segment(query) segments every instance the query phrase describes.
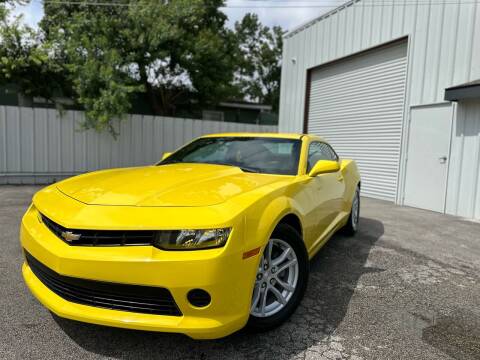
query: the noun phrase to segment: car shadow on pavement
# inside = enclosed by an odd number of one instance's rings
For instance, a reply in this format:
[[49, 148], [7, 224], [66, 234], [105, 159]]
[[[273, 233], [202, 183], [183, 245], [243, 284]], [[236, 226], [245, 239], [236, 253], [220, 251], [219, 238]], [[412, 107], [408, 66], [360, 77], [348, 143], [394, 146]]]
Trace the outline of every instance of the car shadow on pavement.
[[125, 359], [149, 359], [153, 358], [170, 359], [226, 359], [241, 359], [248, 358], [277, 359], [288, 358], [304, 352], [308, 349], [325, 346], [345, 316], [351, 299], [361, 276], [367, 273], [384, 271], [380, 269], [367, 267], [366, 262], [371, 249], [384, 232], [383, 224], [376, 220], [362, 217], [359, 231], [355, 237], [346, 237], [341, 234], [336, 234], [311, 261], [309, 285], [302, 303], [289, 321], [273, 331], [257, 334], [243, 330], [223, 339], [207, 341], [196, 341], [182, 335], [127, 330], [86, 324], [60, 318], [53, 315], [55, 321], [71, 339], [85, 350], [103, 356]]

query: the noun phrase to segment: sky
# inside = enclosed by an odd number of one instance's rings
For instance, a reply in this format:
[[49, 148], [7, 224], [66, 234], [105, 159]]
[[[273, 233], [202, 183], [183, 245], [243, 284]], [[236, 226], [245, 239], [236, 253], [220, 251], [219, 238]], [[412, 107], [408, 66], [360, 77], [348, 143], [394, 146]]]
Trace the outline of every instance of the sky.
[[[229, 25], [233, 26], [234, 22], [239, 20], [248, 12], [252, 12], [256, 13], [263, 24], [269, 26], [279, 25], [286, 30], [291, 30], [309, 20], [313, 19], [346, 1], [338, 0], [307, 0], [303, 1], [287, 0], [228, 0], [227, 5], [232, 7], [223, 9], [229, 19]], [[31, 0], [30, 4], [23, 6], [17, 6], [14, 12], [16, 14], [22, 14], [24, 18], [24, 22], [31, 26], [35, 26], [43, 15], [43, 6], [40, 0]], [[273, 8], [271, 6], [278, 6]]]

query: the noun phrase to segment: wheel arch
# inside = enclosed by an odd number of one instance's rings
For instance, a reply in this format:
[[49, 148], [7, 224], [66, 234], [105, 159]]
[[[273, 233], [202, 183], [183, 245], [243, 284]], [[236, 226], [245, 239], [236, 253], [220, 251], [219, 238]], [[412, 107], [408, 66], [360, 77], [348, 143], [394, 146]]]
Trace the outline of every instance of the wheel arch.
[[308, 252], [304, 237], [304, 227], [302, 223], [301, 217], [292, 209], [286, 211], [281, 215], [277, 219], [277, 220], [272, 227], [267, 240], [271, 238], [273, 234], [280, 224], [285, 224], [291, 226], [297, 232], [300, 237], [301, 242], [307, 254]]
[[299, 234], [303, 241], [305, 233], [304, 225], [302, 221], [302, 213], [301, 208], [297, 208], [295, 201], [288, 197], [284, 196], [280, 196], [269, 201], [265, 200], [264, 207], [259, 204], [259, 206], [252, 207], [248, 212], [246, 216], [246, 227], [245, 246], [250, 249], [260, 246], [264, 246], [268, 241], [277, 227], [281, 223], [285, 223], [293, 227]]
[[292, 212], [285, 214], [277, 223], [274, 228], [274, 230], [281, 224], [286, 224], [290, 226], [296, 230], [302, 239], [303, 239], [303, 227], [300, 219], [298, 215]]

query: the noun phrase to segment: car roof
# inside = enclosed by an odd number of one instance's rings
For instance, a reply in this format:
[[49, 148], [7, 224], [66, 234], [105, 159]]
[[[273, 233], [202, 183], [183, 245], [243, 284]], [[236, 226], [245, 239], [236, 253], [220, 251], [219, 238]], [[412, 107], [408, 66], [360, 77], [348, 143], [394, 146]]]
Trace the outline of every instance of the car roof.
[[212, 134], [201, 136], [204, 137], [260, 137], [288, 139], [301, 139], [305, 137], [312, 139], [323, 141], [320, 137], [314, 135], [294, 133], [268, 133], [246, 132], [242, 132], [238, 133], [222, 133]]

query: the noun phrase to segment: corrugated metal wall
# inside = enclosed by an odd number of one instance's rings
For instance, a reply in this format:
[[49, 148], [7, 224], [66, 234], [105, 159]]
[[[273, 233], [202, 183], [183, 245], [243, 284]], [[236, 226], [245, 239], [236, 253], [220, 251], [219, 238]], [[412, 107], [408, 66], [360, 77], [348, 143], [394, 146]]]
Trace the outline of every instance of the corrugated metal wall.
[[302, 132], [306, 75], [306, 69], [326, 63], [407, 35], [409, 36], [409, 71], [408, 104], [413, 105], [442, 102], [445, 88], [454, 85], [480, 78], [480, 2], [460, 0], [430, 0], [399, 0], [382, 2], [378, 0], [362, 0], [354, 2], [287, 35], [284, 46], [280, 109], [280, 132]]
[[[407, 72], [407, 83], [405, 105], [407, 110], [410, 106], [443, 102], [445, 88], [480, 78], [480, 2], [461, 0], [393, 0], [354, 0], [290, 33], [286, 35], [284, 47], [281, 92], [279, 130], [283, 132], [301, 132], [303, 128], [305, 97], [305, 89], [307, 69], [407, 36], [409, 44]], [[402, 146], [402, 156], [400, 164], [399, 187], [396, 201], [402, 203], [406, 147], [408, 128], [408, 123], [405, 119], [409, 111], [404, 111]]]
[[55, 109], [0, 106], [0, 183], [45, 183], [76, 174], [103, 168], [121, 167], [151, 164], [157, 162], [164, 151], [172, 151], [194, 138], [203, 134], [225, 132], [277, 132], [277, 126], [264, 126], [245, 124], [137, 115], [131, 115], [120, 123], [120, 136], [115, 140], [107, 133], [98, 133], [94, 131], [79, 131], [84, 114], [79, 111], [66, 111], [61, 118]]
[[457, 104], [457, 111], [453, 126], [452, 142], [450, 158], [451, 158], [449, 171], [446, 210], [447, 213], [466, 217], [480, 219], [480, 103], [478, 100], [461, 102]]

